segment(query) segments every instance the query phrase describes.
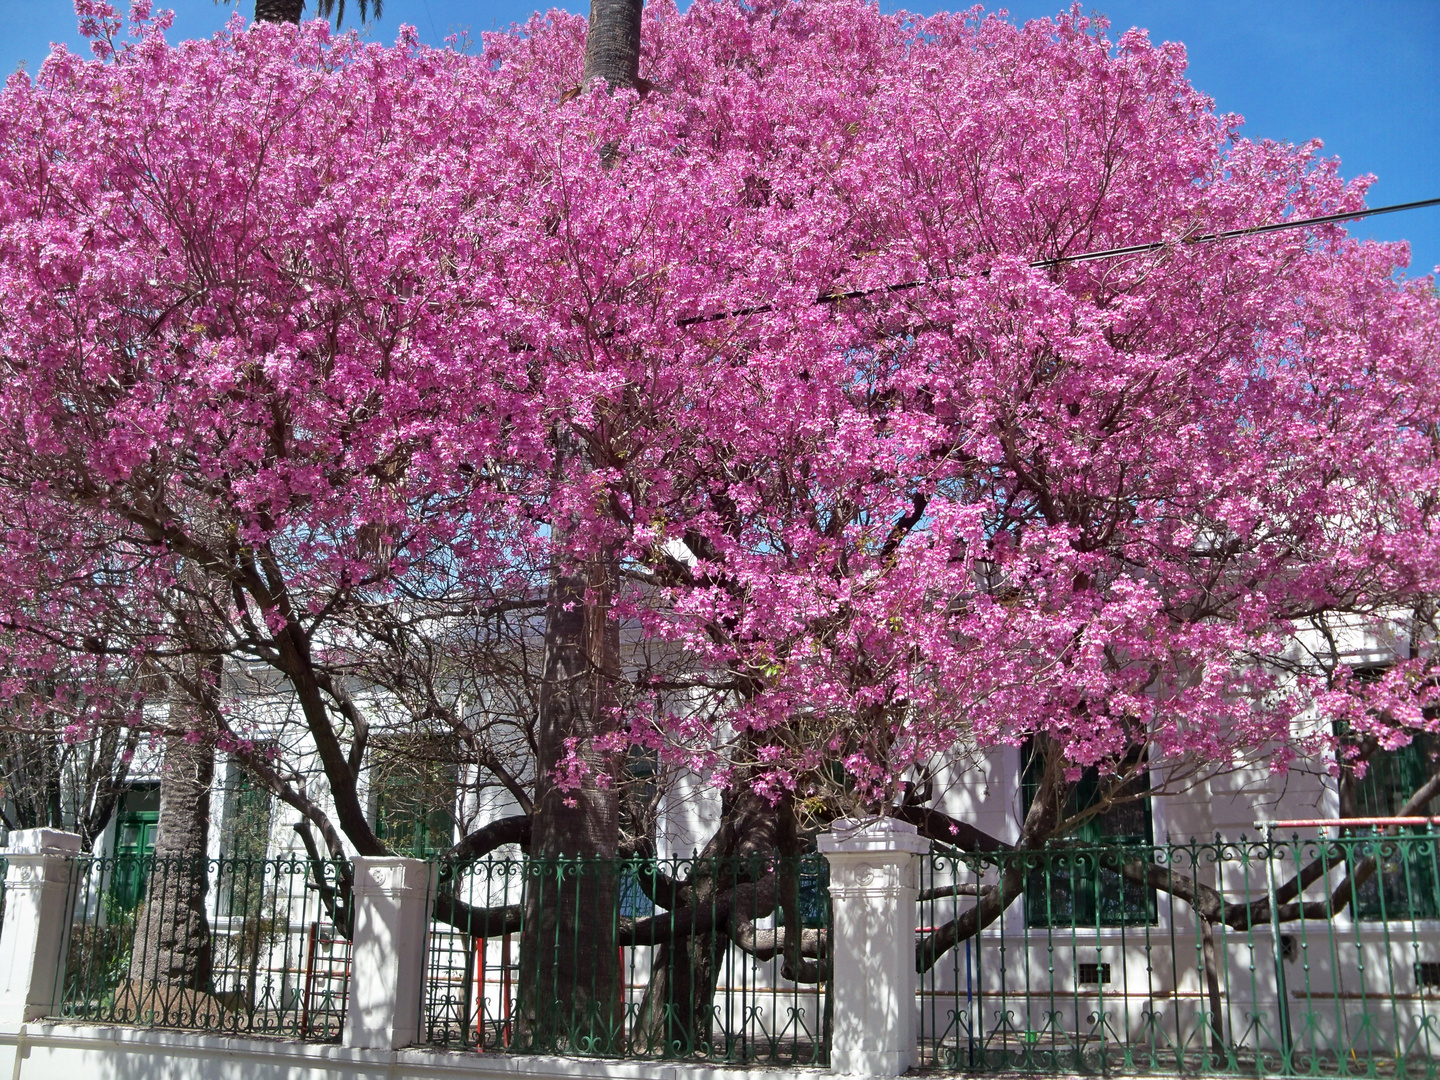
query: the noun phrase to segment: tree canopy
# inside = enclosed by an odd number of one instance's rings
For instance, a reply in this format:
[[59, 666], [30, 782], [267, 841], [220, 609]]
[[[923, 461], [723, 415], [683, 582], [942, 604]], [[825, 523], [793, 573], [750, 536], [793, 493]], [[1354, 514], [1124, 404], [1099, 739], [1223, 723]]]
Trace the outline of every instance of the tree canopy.
[[[1018, 28], [995, 17], [886, 15], [857, 2], [653, 2], [645, 11], [639, 89], [581, 86], [584, 21], [555, 11], [466, 52], [368, 44], [322, 24], [230, 26], [211, 41], [171, 45], [142, 11], [127, 44], [109, 7], [87, 1], [101, 59], [53, 53], [35, 78], [12, 74], [0, 96], [0, 603], [10, 700], [68, 670], [76, 729], [134, 710], [144, 673], [198, 652], [272, 670], [293, 688], [337, 803], [340, 830], [365, 854], [384, 847], [349, 801], [371, 721], [342, 677], [361, 656], [423, 686], [415, 656], [456, 641], [463, 620], [535, 606], [553, 569], [616, 560], [612, 619], [679, 656], [663, 672], [626, 670], [603, 752], [635, 744], [766, 796], [887, 801], [915, 767], [960, 750], [1051, 738], [1071, 768], [1119, 769], [1141, 745], [1157, 759], [1219, 763], [1263, 751], [1278, 769], [1332, 737], [1300, 716], [1338, 717], [1392, 745], [1428, 724], [1437, 577], [1437, 299], [1431, 279], [1406, 280], [1404, 247], [1355, 241], [1338, 224], [1195, 246], [1192, 235], [1360, 208], [1368, 180], [1345, 180], [1319, 147], [1250, 142], [1186, 81], [1184, 50], [1071, 13]], [[1391, 640], [1399, 662], [1380, 680], [1347, 679], [1328, 640], [1357, 629]], [[1164, 249], [1091, 263], [1072, 256], [1153, 239]], [[578, 746], [567, 782], [607, 784]]]

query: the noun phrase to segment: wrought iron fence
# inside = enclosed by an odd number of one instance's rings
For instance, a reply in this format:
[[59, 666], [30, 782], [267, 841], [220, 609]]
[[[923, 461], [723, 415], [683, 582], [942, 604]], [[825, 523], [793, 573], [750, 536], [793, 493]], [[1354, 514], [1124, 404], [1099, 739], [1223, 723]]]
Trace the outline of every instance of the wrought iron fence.
[[438, 875], [421, 1018], [426, 1043], [512, 1053], [548, 1052], [618, 1057], [669, 1058], [731, 1063], [822, 1064], [828, 1060], [827, 947], [829, 916], [827, 863], [814, 855], [795, 858], [632, 860], [491, 858], [466, 865], [442, 866]]
[[[922, 860], [917, 960], [922, 972], [918, 1004], [921, 1065], [948, 1071], [983, 1072], [1435, 1077], [1440, 1071], [1440, 836], [1428, 829], [1396, 836], [1295, 837], [1183, 844], [1069, 843], [1030, 852], [939, 852]], [[427, 1044], [494, 1051], [793, 1065], [827, 1063], [830, 1031], [828, 871], [824, 859], [798, 858], [619, 860], [493, 858], [439, 868], [431, 896], [420, 1036]], [[72, 883], [75, 917], [61, 956], [56, 1016], [79, 1020], [329, 1039], [340, 1036], [349, 985], [349, 867], [288, 858], [207, 860], [78, 857]]]
[[303, 858], [219, 859], [122, 855], [78, 858], [72, 880], [75, 919], [62, 945], [56, 1016], [67, 1019], [239, 1033], [264, 1033], [321, 1041], [339, 1039], [347, 1000], [350, 951], [346, 927], [349, 869], [345, 864], [313, 864]]
[[1056, 845], [1039, 852], [936, 853], [923, 862], [920, 919], [920, 1051], [923, 1065], [957, 1071], [1051, 1073], [1213, 1073], [1254, 1075], [1435, 1077], [1440, 1066], [1440, 837], [1428, 830], [1399, 836], [1353, 835], [1337, 839], [1272, 838], [1208, 843]]

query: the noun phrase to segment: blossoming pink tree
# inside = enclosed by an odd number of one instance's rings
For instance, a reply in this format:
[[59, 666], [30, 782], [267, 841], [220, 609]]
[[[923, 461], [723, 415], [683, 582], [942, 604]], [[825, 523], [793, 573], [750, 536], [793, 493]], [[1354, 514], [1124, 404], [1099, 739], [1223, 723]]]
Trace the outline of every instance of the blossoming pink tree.
[[[811, 21], [789, 7], [758, 18], [716, 6], [673, 20], [697, 31], [682, 50], [664, 45], [669, 19], [656, 15], [654, 80], [669, 96], [640, 102], [628, 122], [625, 164], [595, 182], [624, 185], [634, 239], [593, 259], [629, 261], [622, 282], [664, 281], [643, 305], [615, 300], [599, 342], [625, 387], [663, 388], [672, 396], [647, 416], [645, 442], [613, 446], [610, 520], [623, 522], [639, 579], [671, 591], [636, 598], [632, 613], [732, 677], [737, 707], [726, 715], [775, 794], [834, 759], [881, 803], [910, 766], [956, 748], [1050, 735], [1074, 766], [1120, 763], [1140, 740], [1164, 757], [1222, 760], [1264, 746], [1281, 769], [1298, 748], [1294, 719], [1317, 704], [1334, 713], [1333, 686], [1306, 681], [1307, 630], [1320, 619], [1401, 623], [1415, 650], [1356, 723], [1417, 724], [1434, 572], [1434, 291], [1428, 279], [1404, 286], [1391, 277], [1403, 251], [1350, 241], [1334, 227], [1201, 246], [1190, 235], [1359, 207], [1364, 181], [1346, 185], [1317, 149], [1248, 144], [1183, 81], [1183, 53], [1127, 34], [1114, 49], [1082, 18], [1016, 28], [948, 18], [909, 25], [833, 8]], [[1176, 241], [1162, 253], [1094, 262], [1054, 261], [1154, 237]], [[700, 240], [692, 220], [718, 183], [725, 218]], [[704, 160], [708, 189], [675, 167], [676, 146]], [[609, 198], [595, 196], [568, 214], [611, 215]], [[680, 290], [705, 275], [706, 291], [690, 299]], [[650, 115], [681, 128], [651, 135]]]
[[[1184, 80], [1184, 52], [1069, 15], [1019, 28], [991, 18], [885, 16], [857, 4], [701, 3], [646, 12], [639, 91], [580, 88], [584, 23], [558, 13], [485, 41], [477, 55], [331, 37], [325, 26], [229, 28], [214, 40], [169, 47], [152, 21], [107, 64], [58, 53], [0, 94], [0, 489], [10, 520], [0, 571], [18, 674], [62, 651], [79, 665], [220, 655], [270, 667], [293, 687], [333, 801], [333, 815], [273, 761], [246, 758], [331, 847], [383, 852], [357, 792], [373, 721], [342, 678], [357, 654], [392, 657], [415, 687], [415, 641], [443, 642], [455, 620], [531, 605], [553, 575], [618, 564], [584, 599], [684, 659], [662, 678], [597, 661], [578, 674], [609, 720], [573, 741], [567, 776], [577, 806], [615, 782], [616, 755], [632, 743], [733, 784], [726, 811], [760, 823], [745, 844], [794, 846], [803, 816], [888, 807], [960, 842], [994, 842], [901, 795], [907, 778], [961, 752], [1033, 739], [1051, 764], [1020, 839], [1028, 847], [1068, 828], [1065, 795], [1084, 767], [1109, 777], [1109, 799], [1136, 798], [1139, 770], [1179, 777], [1264, 753], [1279, 767], [1334, 740], [1302, 716], [1340, 717], [1379, 746], [1426, 726], [1436, 579], [1436, 299], [1432, 281], [1398, 279], [1404, 249], [1349, 240], [1339, 225], [1194, 245], [1196, 234], [1359, 208], [1366, 182], [1345, 182], [1318, 148], [1249, 143]], [[1348, 680], [1325, 638], [1339, 624], [1394, 637], [1397, 661], [1383, 681]], [[1019, 886], [1001, 882], [934, 950], [1000, 912]], [[1164, 250], [1099, 261], [1066, 261], [1086, 252], [1160, 239]], [[785, 945], [790, 971], [803, 970], [799, 936]]]

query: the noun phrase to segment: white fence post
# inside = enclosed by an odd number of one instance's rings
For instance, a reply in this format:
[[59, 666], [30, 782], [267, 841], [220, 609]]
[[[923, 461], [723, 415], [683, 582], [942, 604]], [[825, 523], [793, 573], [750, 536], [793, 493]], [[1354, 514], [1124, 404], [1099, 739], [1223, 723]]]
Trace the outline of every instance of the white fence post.
[[829, 989], [833, 1014], [830, 1058], [832, 1071], [841, 1075], [897, 1076], [906, 1072], [915, 1061], [917, 1032], [916, 911], [919, 855], [929, 850], [929, 841], [919, 836], [915, 827], [886, 817], [868, 822], [845, 820], [834, 821], [831, 832], [818, 837], [818, 848], [830, 861], [832, 913], [829, 947], [833, 965]]
[[9, 849], [2, 853], [6, 859], [4, 920], [0, 932], [0, 1027], [11, 1028], [53, 1013], [58, 997], [75, 896], [71, 884], [80, 847], [80, 836], [58, 830], [43, 828], [12, 832]]
[[429, 862], [412, 858], [358, 857], [354, 859], [352, 963], [344, 1030], [344, 1045], [357, 1048], [396, 1049], [416, 1043], [419, 1034], [420, 1002], [425, 967], [433, 866]]

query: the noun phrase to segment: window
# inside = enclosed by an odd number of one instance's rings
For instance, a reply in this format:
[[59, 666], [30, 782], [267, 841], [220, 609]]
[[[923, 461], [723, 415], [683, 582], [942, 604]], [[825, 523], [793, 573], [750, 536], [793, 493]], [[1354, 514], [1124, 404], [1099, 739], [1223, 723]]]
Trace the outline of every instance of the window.
[[[1399, 836], [1358, 843], [1352, 848], [1352, 859], [1375, 856], [1378, 870], [1356, 891], [1356, 917], [1372, 921], [1395, 919], [1440, 919], [1440, 890], [1436, 884], [1440, 875], [1435, 842], [1415, 835], [1426, 831], [1422, 828], [1404, 828]], [[1421, 732], [1408, 745], [1392, 751], [1374, 750], [1368, 760], [1365, 775], [1354, 781], [1355, 815], [1376, 817], [1395, 816], [1411, 795], [1432, 775], [1440, 761], [1440, 738]], [[1418, 812], [1426, 816], [1440, 815], [1440, 797]]]
[[268, 853], [272, 819], [272, 801], [270, 792], [254, 776], [232, 760], [228, 766], [223, 801], [219, 875], [217, 883], [217, 912], [220, 916], [257, 914], [264, 893], [265, 875], [264, 861]]
[[1111, 983], [1111, 964], [1107, 962], [1083, 963], [1078, 964], [1077, 982], [1082, 985], [1102, 985]]
[[[1155, 890], [1124, 878], [1119, 873], [1099, 867], [1097, 844], [1128, 844], [1146, 846], [1154, 844], [1150, 800], [1143, 798], [1119, 804], [1089, 819], [1071, 836], [1048, 844], [1028, 874], [1025, 892], [1026, 924], [1033, 927], [1153, 925], [1157, 909]], [[1102, 794], [1098, 769], [1088, 767], [1070, 792], [1064, 812], [1067, 817], [1094, 805]], [[1022, 782], [1024, 809], [1027, 814], [1037, 791], [1043, 762], [1029, 741], [1022, 748]], [[1131, 784], [1135, 791], [1149, 791], [1148, 774], [1141, 772]]]
[[454, 843], [458, 769], [454, 763], [438, 758], [403, 755], [396, 750], [381, 749], [375, 755], [371, 778], [371, 794], [375, 811], [376, 836], [397, 854], [421, 858], [444, 854]]
[[[798, 879], [797, 899], [802, 928], [816, 928], [829, 926], [829, 893], [830, 877], [828, 860], [814, 854], [802, 856]], [[784, 926], [784, 908], [777, 907], [775, 915], [777, 925]]]
[[[1424, 828], [1403, 828], [1398, 836], [1367, 839], [1379, 830], [1358, 826], [1348, 832], [1359, 839], [1347, 847], [1347, 858], [1354, 861], [1375, 857], [1377, 871], [1356, 889], [1355, 916], [1362, 921], [1440, 919], [1440, 890], [1435, 842], [1423, 837]], [[1408, 745], [1389, 751], [1372, 746], [1362, 777], [1348, 771], [1342, 778], [1342, 806], [1347, 783], [1355, 817], [1395, 817], [1411, 796], [1435, 772], [1440, 758], [1440, 739], [1427, 733], [1417, 733]], [[1388, 668], [1383, 664], [1353, 668], [1352, 676], [1364, 684], [1382, 678]], [[1440, 814], [1440, 797], [1417, 812], [1427, 816]], [[1343, 740], [1348, 733], [1339, 729], [1336, 734]]]

